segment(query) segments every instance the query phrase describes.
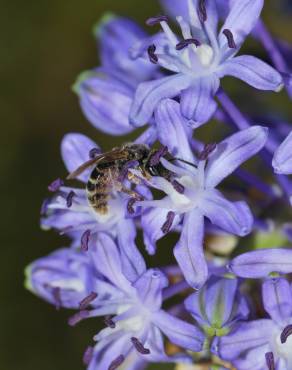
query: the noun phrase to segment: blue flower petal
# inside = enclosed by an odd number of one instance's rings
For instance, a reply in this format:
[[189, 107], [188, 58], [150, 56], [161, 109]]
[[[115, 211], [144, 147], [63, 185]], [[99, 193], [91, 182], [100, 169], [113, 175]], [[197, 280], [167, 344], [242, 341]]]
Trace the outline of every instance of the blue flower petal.
[[245, 202], [231, 202], [224, 198], [219, 191], [214, 190], [210, 190], [205, 192], [202, 200], [199, 205], [201, 211], [214, 225], [218, 226], [222, 229], [235, 235], [244, 236], [250, 233], [252, 229], [253, 223], [253, 217], [250, 210], [248, 206]]
[[[74, 171], [81, 165], [90, 159], [90, 151], [95, 148], [99, 149], [98, 145], [90, 139], [83, 134], [75, 133], [72, 133], [65, 135], [62, 141], [61, 146], [61, 152], [62, 158], [67, 169], [69, 173]], [[78, 176], [78, 180], [79, 179], [84, 182], [87, 182], [91, 170], [88, 169]]]
[[174, 255], [188, 284], [195, 289], [199, 289], [205, 282], [208, 276], [208, 267], [205, 258], [203, 248], [204, 226], [204, 217], [198, 209], [195, 209], [184, 216], [183, 226], [180, 238], [174, 249]]
[[230, 4], [230, 11], [223, 25], [220, 33], [219, 38], [220, 47], [223, 49], [225, 48], [226, 52], [230, 54], [230, 50], [228, 47], [228, 43], [226, 37], [221, 33], [225, 29], [229, 29], [233, 34], [234, 40], [237, 46], [237, 50], [238, 50], [248, 34], [250, 33], [256, 24], [262, 10], [264, 4], [264, 0], [233, 0]]
[[136, 281], [139, 276], [146, 271], [146, 265], [144, 260], [135, 243], [136, 233], [136, 227], [132, 219], [121, 219], [117, 225], [117, 234], [118, 244], [120, 247], [121, 260], [122, 260], [123, 273], [129, 281]]
[[248, 252], [240, 255], [234, 258], [229, 264], [229, 268], [232, 272], [238, 276], [246, 278], [263, 278], [267, 277], [272, 273], [280, 273], [284, 274], [292, 272], [292, 249], [278, 248], [280, 249], [264, 249]]
[[275, 152], [272, 164], [276, 173], [281, 174], [292, 174], [292, 130], [290, 133], [278, 148]]
[[149, 269], [141, 276], [138, 279], [133, 285], [136, 290], [139, 297], [141, 301], [146, 306], [151, 308], [151, 310], [155, 311], [160, 309], [162, 304], [162, 290], [168, 286], [168, 280], [164, 274], [160, 270], [156, 269]]
[[180, 92], [188, 87], [190, 83], [190, 77], [182, 74], [177, 74], [175, 75], [162, 78], [157, 80], [141, 83], [138, 87], [130, 113], [130, 120], [133, 125], [137, 126], [141, 126], [147, 123], [150, 119], [156, 107], [161, 100], [167, 98], [171, 98], [175, 97], [180, 94]]
[[292, 293], [290, 289], [290, 285], [286, 279], [282, 278], [276, 278], [274, 279], [268, 279], [264, 282], [263, 287], [263, 299], [264, 307], [266, 311], [274, 321], [280, 325], [285, 325], [285, 323], [292, 315]]
[[237, 78], [245, 82], [255, 88], [261, 90], [280, 91], [283, 86], [283, 79], [280, 73], [275, 69], [266, 63], [257, 58], [253, 56], [247, 55], [240, 55], [242, 56], [235, 57], [223, 63], [219, 68], [217, 72], [218, 76], [221, 78], [225, 76], [232, 76]]
[[181, 111], [183, 115], [189, 120], [193, 121], [191, 125], [195, 128], [207, 122], [212, 116], [216, 110], [217, 104], [214, 99], [214, 95], [218, 89], [219, 85], [218, 77], [214, 76], [209, 78], [202, 78], [195, 80], [189, 88], [182, 91], [181, 98]]
[[186, 119], [181, 115], [180, 110], [180, 105], [176, 101], [169, 99], [165, 99], [159, 104], [155, 112], [155, 119], [157, 126], [158, 139], [163, 145], [167, 146], [172, 155], [176, 156], [185, 160], [193, 162], [194, 158], [190, 144], [190, 140], [192, 136], [192, 131], [188, 124]]
[[[221, 358], [227, 360], [232, 360], [237, 359], [240, 354], [259, 346], [264, 346], [268, 343], [275, 326], [272, 320], [266, 319], [259, 320], [253, 321], [239, 325], [235, 331], [228, 335], [215, 340], [212, 347], [213, 352], [218, 354]], [[263, 361], [264, 359], [264, 353], [263, 351]]]
[[217, 145], [217, 149], [208, 161], [205, 173], [206, 174], [205, 183], [206, 187], [214, 187], [220, 183], [223, 179], [229, 175], [244, 162], [261, 150], [267, 141], [268, 133], [268, 129], [261, 126], [253, 126], [253, 127], [243, 130], [232, 135]]
[[199, 352], [202, 350], [203, 344], [205, 337], [203, 333], [199, 329], [194, 326], [171, 315], [162, 310], [154, 315], [154, 319], [155, 323], [160, 329], [169, 339], [173, 343], [177, 345], [195, 352]]

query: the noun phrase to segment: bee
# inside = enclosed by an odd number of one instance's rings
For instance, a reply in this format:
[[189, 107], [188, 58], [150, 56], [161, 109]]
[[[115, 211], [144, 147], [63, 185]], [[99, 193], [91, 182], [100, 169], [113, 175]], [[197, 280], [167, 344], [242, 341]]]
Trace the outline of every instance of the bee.
[[123, 183], [126, 178], [132, 183], [137, 184], [141, 183], [141, 178], [127, 170], [132, 169], [139, 170], [142, 176], [147, 179], [153, 176], [162, 176], [166, 178], [170, 177], [170, 173], [160, 162], [160, 158], [168, 155], [167, 148], [157, 149], [159, 150], [151, 149], [146, 145], [140, 144], [129, 143], [112, 149], [111, 151], [98, 155], [84, 163], [73, 172], [68, 175], [67, 179], [74, 179], [88, 168], [94, 166], [86, 185], [86, 189], [88, 201], [92, 208], [99, 214], [106, 214], [108, 211], [108, 201], [110, 197], [110, 193], [114, 190], [126, 193], [135, 200], [142, 200], [141, 196], [133, 190], [125, 187]]

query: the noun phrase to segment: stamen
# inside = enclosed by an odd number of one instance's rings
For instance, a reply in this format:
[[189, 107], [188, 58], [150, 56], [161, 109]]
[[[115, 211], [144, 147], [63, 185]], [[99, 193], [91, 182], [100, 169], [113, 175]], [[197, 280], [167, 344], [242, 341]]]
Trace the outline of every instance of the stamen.
[[135, 212], [134, 207], [133, 207], [136, 202], [136, 199], [134, 198], [132, 198], [128, 201], [127, 206], [127, 210], [129, 214], [134, 214]]
[[90, 230], [86, 230], [82, 235], [81, 240], [81, 250], [84, 251], [88, 251], [88, 245], [90, 237], [91, 232]]
[[70, 326], [74, 326], [84, 319], [89, 317], [89, 311], [85, 310], [83, 310], [78, 312], [69, 318], [68, 323]]
[[176, 180], [172, 180], [171, 183], [173, 187], [178, 193], [183, 194], [184, 194], [185, 188], [185, 187]]
[[274, 356], [272, 352], [269, 352], [265, 354], [266, 362], [267, 365], [269, 370], [275, 370], [275, 367]]
[[201, 22], [203, 23], [207, 21], [207, 13], [205, 4], [205, 0], [199, 0], [198, 9], [198, 15]]
[[67, 207], [69, 208], [71, 207], [73, 202], [73, 197], [77, 194], [73, 191], [70, 191], [67, 196], [66, 201]]
[[49, 199], [45, 199], [42, 204], [40, 212], [41, 216], [46, 215], [48, 208], [49, 203], [50, 203]]
[[146, 20], [146, 25], [149, 26], [153, 26], [157, 24], [159, 24], [164, 21], [167, 22], [168, 22], [168, 17], [164, 15], [160, 15], [160, 16], [151, 17]]
[[91, 293], [80, 302], [79, 301], [79, 306], [81, 310], [83, 310], [89, 306], [91, 302], [95, 300], [97, 298], [98, 294], [94, 292], [91, 292]]
[[89, 153], [89, 158], [92, 159], [94, 158], [101, 153], [100, 149], [96, 148], [94, 148], [90, 150]]
[[175, 217], [175, 213], [173, 211], [169, 211], [167, 215], [165, 223], [162, 225], [161, 229], [164, 234], [167, 234], [171, 228], [172, 225]]
[[216, 143], [209, 143], [211, 144], [206, 144], [202, 152], [199, 154], [198, 159], [202, 161], [207, 160], [210, 154], [216, 149], [217, 145]]
[[156, 54], [155, 55], [156, 48], [157, 47], [153, 44], [149, 46], [147, 50], [150, 62], [154, 64], [157, 64], [158, 62], [158, 58]]
[[114, 329], [116, 326], [115, 322], [113, 321], [111, 316], [106, 316], [104, 319], [104, 321], [105, 325], [112, 329]]
[[118, 356], [115, 360], [113, 360], [108, 369], [109, 370], [115, 370], [124, 362], [125, 358], [123, 355]]
[[292, 324], [284, 328], [283, 332], [281, 334], [280, 339], [282, 344], [286, 343], [287, 340], [290, 335], [292, 335]]
[[84, 353], [83, 357], [83, 361], [84, 365], [88, 366], [91, 361], [93, 357], [93, 353], [94, 349], [92, 346], [88, 346]]
[[188, 38], [190, 39], [185, 39], [180, 42], [176, 45], [176, 50], [181, 50], [185, 48], [190, 45], [195, 45], [197, 47], [201, 45], [200, 41], [197, 41], [199, 40], [192, 38]]
[[159, 164], [161, 158], [165, 156], [168, 152], [168, 150], [167, 146], [164, 146], [162, 147], [153, 153], [149, 160], [149, 165], [151, 166], [155, 166]]
[[138, 352], [144, 355], [150, 354], [150, 350], [144, 347], [142, 343], [138, 340], [138, 338], [133, 337], [132, 336], [131, 341]]
[[58, 310], [61, 308], [62, 304], [61, 295], [61, 291], [59, 287], [54, 287], [52, 291], [52, 295], [55, 301], [55, 305], [57, 311]]
[[48, 187], [48, 189], [50, 192], [54, 192], [58, 191], [60, 187], [64, 185], [63, 179], [62, 181], [59, 177], [58, 179], [57, 179], [51, 183]]
[[228, 43], [229, 48], [237, 49], [235, 48], [237, 47], [235, 42], [234, 39], [232, 32], [228, 29], [224, 29], [223, 32], [223, 34], [226, 36]]

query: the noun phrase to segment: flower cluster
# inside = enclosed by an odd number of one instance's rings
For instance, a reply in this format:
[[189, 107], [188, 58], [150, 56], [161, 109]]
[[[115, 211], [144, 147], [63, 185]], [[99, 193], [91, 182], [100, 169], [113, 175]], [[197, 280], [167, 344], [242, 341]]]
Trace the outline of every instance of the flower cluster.
[[[259, 90], [278, 92], [283, 89], [292, 97], [292, 81], [289, 69], [292, 64], [292, 47], [273, 38], [260, 18], [264, 0], [160, 0], [165, 14], [146, 19], [146, 25], [159, 32], [149, 35], [131, 20], [109, 14], [103, 17], [94, 29], [100, 52], [101, 66], [81, 74], [74, 86], [82, 111], [90, 123], [101, 132], [116, 136], [125, 135], [147, 125], [134, 141], [103, 151], [96, 142], [79, 133], [68, 133], [62, 140], [61, 153], [68, 175], [63, 181], [59, 178], [47, 186], [52, 196], [44, 201], [41, 210], [41, 226], [45, 229], [53, 229], [69, 238], [69, 245], [31, 263], [26, 270], [26, 288], [56, 307], [76, 310], [67, 322], [72, 327], [89, 318], [102, 318], [104, 328], [97, 332], [84, 354], [83, 362], [89, 370], [135, 370], [147, 368], [148, 363], [174, 362], [177, 370], [197, 369], [292, 370], [292, 290], [289, 275], [292, 271], [292, 223], [288, 221], [292, 203], [292, 136], [291, 125], [285, 122], [273, 122], [267, 117], [262, 124], [255, 123], [253, 118], [241, 112], [220, 85], [220, 80], [227, 76], [232, 76]], [[266, 50], [273, 66], [251, 55], [238, 55], [242, 45], [249, 34], [258, 40]], [[209, 122], [212, 117], [234, 130], [226, 135], [222, 128], [205, 143], [198, 139], [197, 128]], [[159, 243], [164, 244], [165, 264], [156, 258]], [[253, 157], [253, 166], [240, 166]], [[136, 242], [138, 231], [141, 235], [142, 246]], [[80, 184], [72, 185], [71, 179], [76, 179]]]

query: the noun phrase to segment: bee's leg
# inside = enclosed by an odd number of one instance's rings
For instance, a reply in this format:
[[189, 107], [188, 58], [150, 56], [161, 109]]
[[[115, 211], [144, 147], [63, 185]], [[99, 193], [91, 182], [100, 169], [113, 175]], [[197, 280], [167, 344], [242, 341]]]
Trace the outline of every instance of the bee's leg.
[[140, 178], [136, 175], [129, 171], [128, 170], [127, 176], [128, 180], [132, 183], [136, 185], [140, 185], [142, 183], [142, 179]]
[[145, 198], [138, 193], [133, 190], [126, 188], [123, 184], [119, 183], [116, 186], [118, 190], [128, 195], [132, 198], [138, 201], [141, 201]]

